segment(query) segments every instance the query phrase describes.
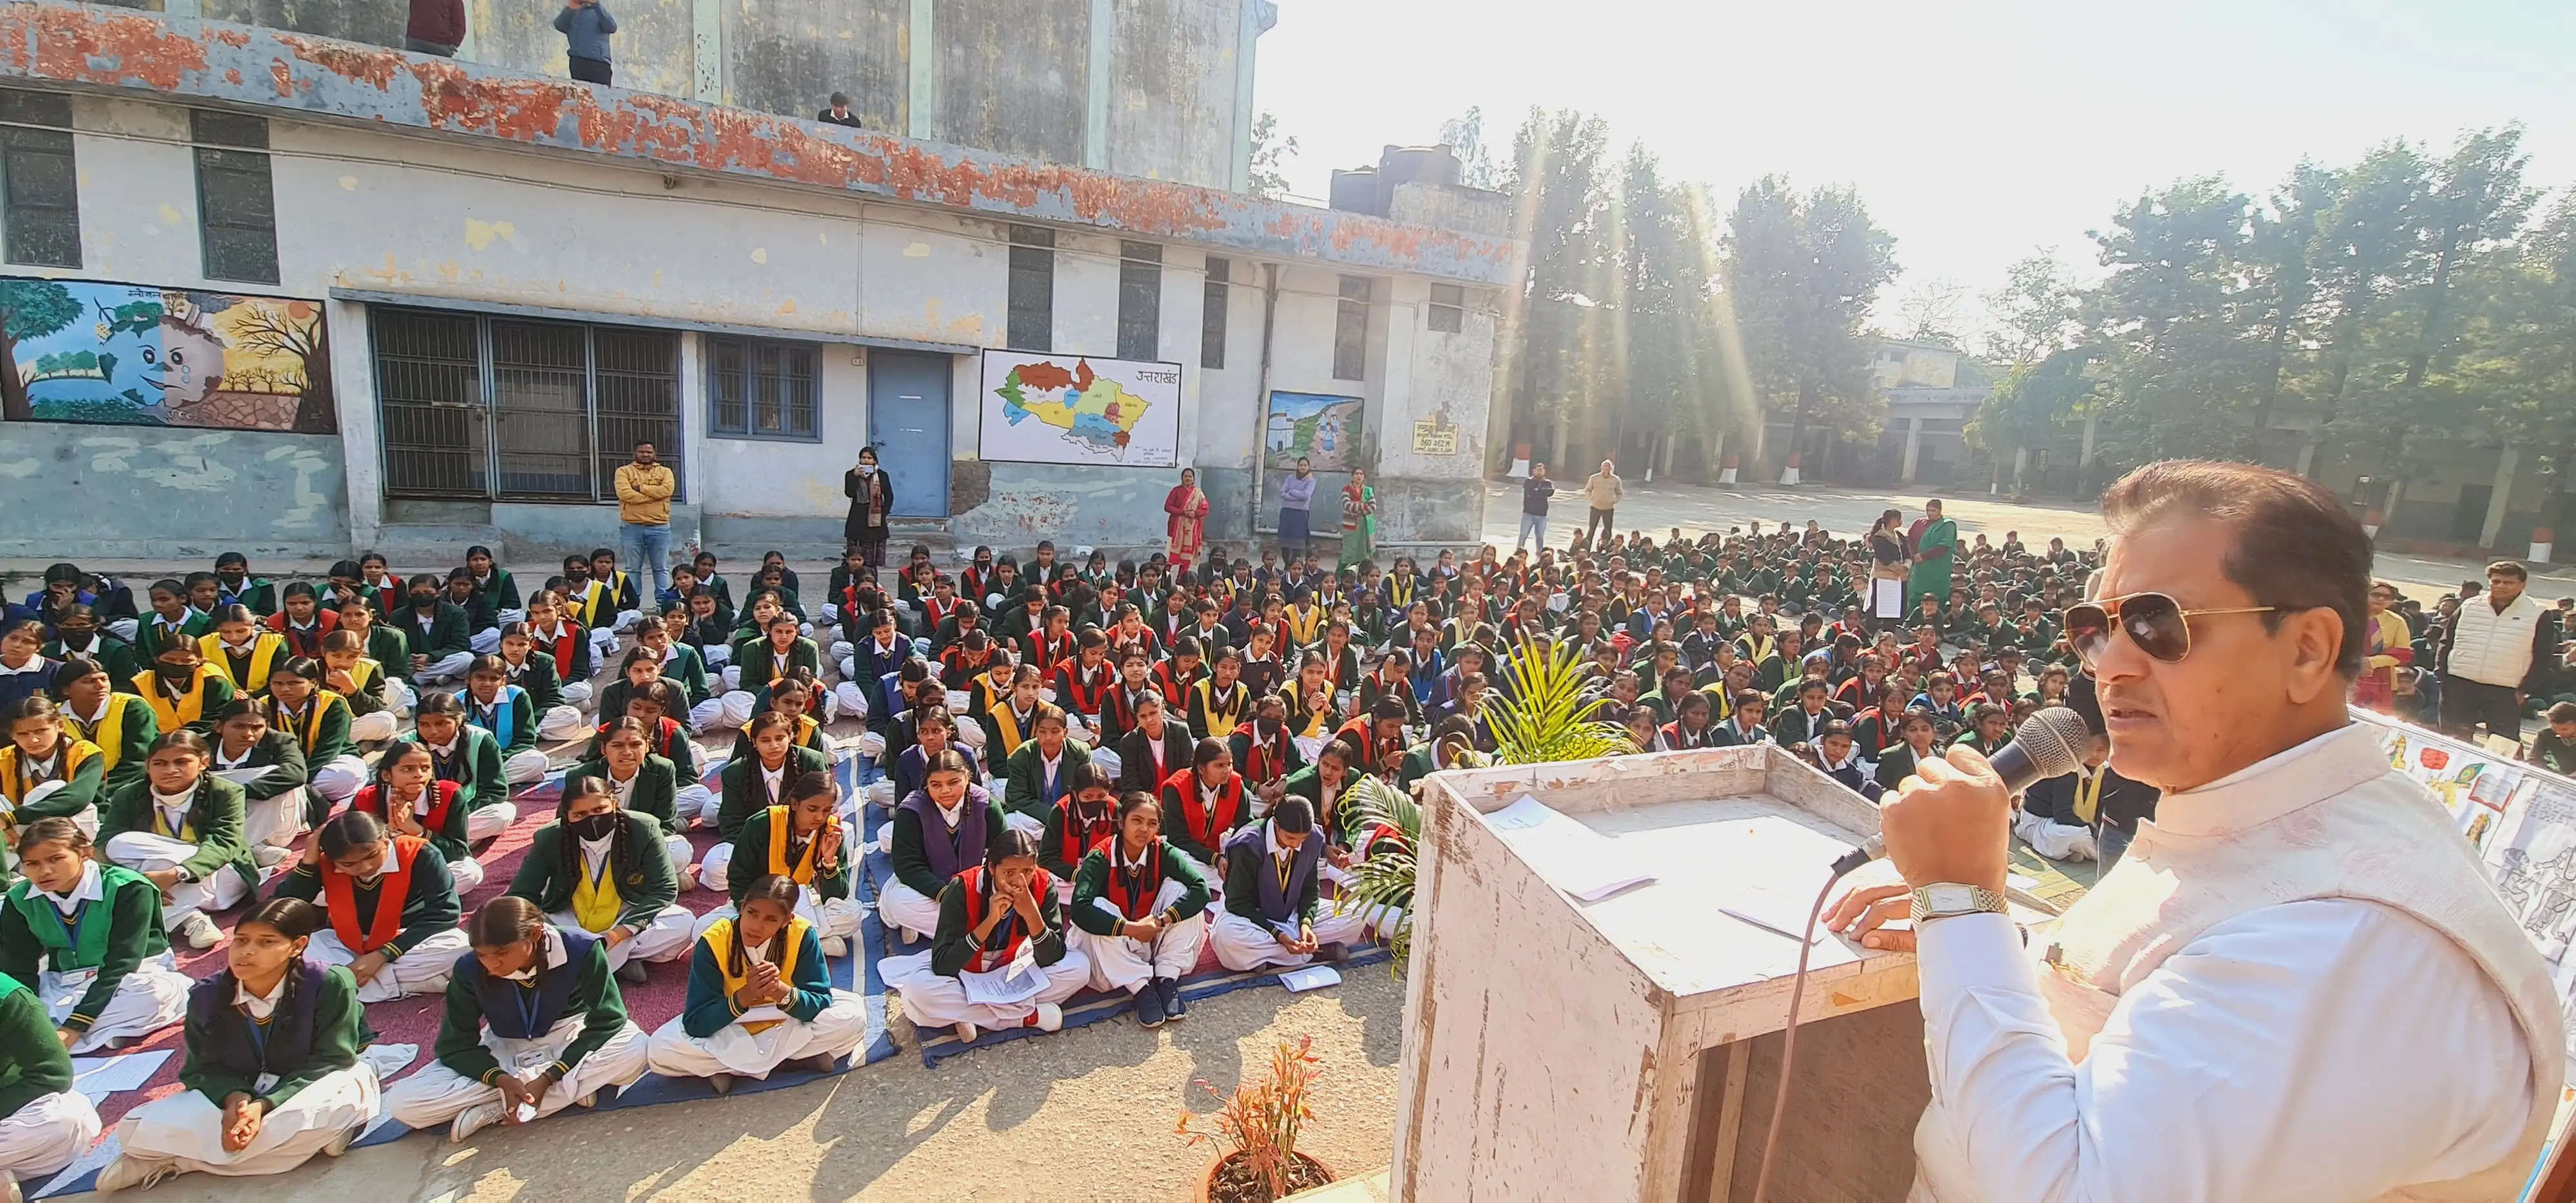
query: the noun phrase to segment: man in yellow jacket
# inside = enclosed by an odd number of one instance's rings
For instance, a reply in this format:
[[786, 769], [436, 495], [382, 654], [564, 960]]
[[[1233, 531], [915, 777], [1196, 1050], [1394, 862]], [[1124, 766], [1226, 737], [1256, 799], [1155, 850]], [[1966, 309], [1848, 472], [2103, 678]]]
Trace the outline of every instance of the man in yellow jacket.
[[620, 506], [622, 555], [632, 571], [639, 574], [638, 607], [648, 616], [658, 613], [658, 596], [669, 587], [670, 501], [677, 489], [673, 472], [659, 463], [655, 446], [649, 442], [637, 442], [631, 462], [616, 469], [613, 480]]

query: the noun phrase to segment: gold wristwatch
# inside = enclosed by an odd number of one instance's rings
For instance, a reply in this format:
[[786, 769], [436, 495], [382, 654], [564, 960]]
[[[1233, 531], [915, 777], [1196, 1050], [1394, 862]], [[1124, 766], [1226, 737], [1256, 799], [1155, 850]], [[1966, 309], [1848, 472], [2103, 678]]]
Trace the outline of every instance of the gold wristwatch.
[[1911, 891], [1911, 920], [1917, 927], [1934, 920], [1976, 913], [2007, 914], [2007, 903], [2003, 895], [1982, 887], [1956, 883], [1930, 883]]

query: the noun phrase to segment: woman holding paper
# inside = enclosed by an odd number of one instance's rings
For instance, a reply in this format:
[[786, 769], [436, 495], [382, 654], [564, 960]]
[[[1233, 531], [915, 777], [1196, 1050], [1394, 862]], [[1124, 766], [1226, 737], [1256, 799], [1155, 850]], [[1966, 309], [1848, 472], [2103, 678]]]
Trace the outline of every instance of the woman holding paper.
[[1198, 863], [1161, 837], [1160, 802], [1150, 793], [1130, 792], [1119, 802], [1116, 837], [1103, 841], [1082, 857], [1074, 882], [1072, 921], [1079, 931], [1072, 938], [1091, 964], [1090, 985], [1102, 991], [1125, 990], [1133, 994], [1139, 1023], [1149, 1028], [1186, 1015], [1178, 981], [1194, 968], [1206, 933], [1209, 890]]
[[1081, 990], [1091, 977], [1087, 957], [1067, 945], [1067, 930], [1051, 879], [1037, 864], [1037, 838], [1004, 826], [989, 831], [985, 862], [960, 872], [941, 892], [937, 936], [932, 951], [880, 961], [880, 976], [902, 999], [905, 1013], [923, 1027], [952, 1023], [960, 1042], [972, 1042], [980, 1029], [1036, 1028], [1052, 1032], [1062, 1027], [1061, 1002]]
[[781, 1065], [827, 1073], [867, 1037], [867, 1015], [862, 998], [832, 989], [815, 925], [794, 913], [799, 891], [793, 880], [769, 874], [754, 882], [742, 898], [737, 918], [718, 922], [700, 934], [692, 952], [686, 1008], [654, 1033], [648, 1054], [652, 1069], [667, 1077], [706, 1077], [717, 1094], [728, 1094], [739, 1075], [762, 1080]]
[[381, 1099], [376, 1070], [358, 1055], [370, 1036], [350, 971], [305, 957], [311, 935], [326, 923], [324, 911], [297, 898], [273, 898], [239, 921], [226, 947], [227, 968], [191, 989], [184, 1035], [183, 1092], [153, 1101], [127, 1114], [118, 1127], [119, 1157], [100, 1172], [96, 1188], [100, 1193], [153, 1185], [173, 1175], [194, 1171], [226, 1176], [270, 1175], [293, 1170], [318, 1153], [337, 1156], [380, 1114]]

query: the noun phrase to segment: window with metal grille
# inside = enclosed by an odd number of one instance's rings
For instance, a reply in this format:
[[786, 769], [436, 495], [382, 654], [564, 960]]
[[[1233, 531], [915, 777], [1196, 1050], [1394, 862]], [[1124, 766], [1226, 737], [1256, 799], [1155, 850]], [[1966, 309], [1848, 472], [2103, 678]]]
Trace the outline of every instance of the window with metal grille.
[[5, 212], [0, 212], [6, 261], [13, 264], [75, 268], [82, 264], [77, 195], [77, 176], [69, 100], [65, 95], [0, 90], [0, 146], [0, 200], [5, 200]]
[[1339, 282], [1339, 297], [1333, 349], [1332, 377], [1336, 379], [1357, 380], [1365, 379], [1367, 328], [1373, 282], [1363, 277], [1342, 276]]
[[1010, 227], [1011, 242], [1007, 298], [1007, 340], [1010, 349], [1043, 352], [1052, 350], [1053, 233], [1043, 228], [1015, 225]]
[[1430, 288], [1427, 321], [1429, 331], [1455, 333], [1463, 329], [1464, 286], [1433, 284]]
[[818, 441], [816, 348], [806, 344], [727, 338], [709, 339], [710, 403], [710, 433], [724, 436]]
[[369, 313], [389, 497], [614, 501], [613, 475], [638, 442], [653, 442], [663, 463], [681, 471], [677, 335], [663, 331], [374, 306]]
[[1207, 260], [1203, 299], [1201, 343], [1201, 367], [1221, 370], [1225, 365], [1225, 349], [1230, 291], [1230, 260], [1212, 256]]
[[265, 119], [209, 110], [191, 110], [203, 268], [207, 278], [272, 284], [279, 283], [275, 211]]
[[1117, 336], [1118, 357], [1129, 360], [1152, 361], [1159, 359], [1159, 309], [1161, 266], [1161, 248], [1156, 244], [1122, 241]]

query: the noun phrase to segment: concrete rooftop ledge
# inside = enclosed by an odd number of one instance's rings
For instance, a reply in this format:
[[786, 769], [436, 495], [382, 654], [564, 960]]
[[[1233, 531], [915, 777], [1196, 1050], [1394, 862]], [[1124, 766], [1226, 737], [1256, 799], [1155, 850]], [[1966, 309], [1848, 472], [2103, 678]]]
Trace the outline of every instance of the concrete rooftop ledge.
[[509, 72], [489, 66], [245, 25], [43, 0], [0, 5], [0, 82], [97, 89], [254, 111], [278, 119], [360, 123], [471, 142], [503, 143], [751, 181], [818, 187], [1004, 219], [1070, 224], [1248, 252], [1501, 287], [1513, 277], [1512, 241], [1180, 184], [1143, 179], [658, 95]]

